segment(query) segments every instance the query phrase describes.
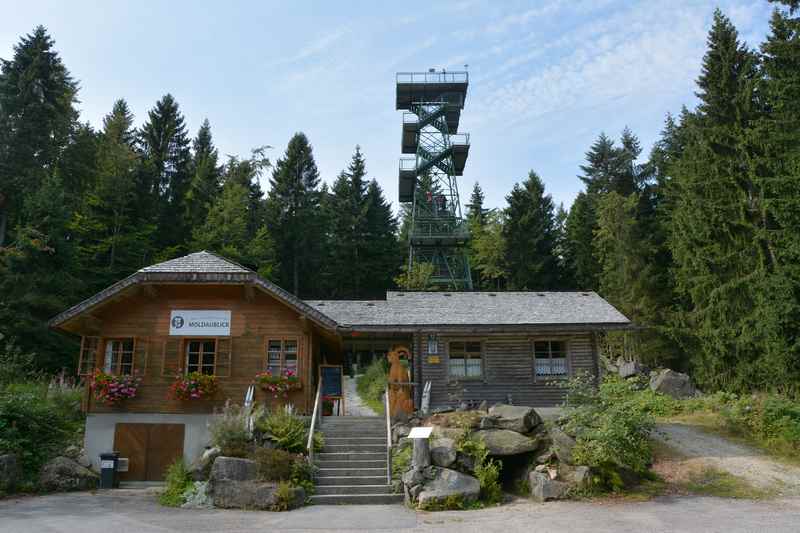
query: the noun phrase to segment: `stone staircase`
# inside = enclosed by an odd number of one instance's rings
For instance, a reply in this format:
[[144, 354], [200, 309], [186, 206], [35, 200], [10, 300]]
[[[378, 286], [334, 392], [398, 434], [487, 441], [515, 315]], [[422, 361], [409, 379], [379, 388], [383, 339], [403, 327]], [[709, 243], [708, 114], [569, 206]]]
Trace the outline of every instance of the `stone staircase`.
[[313, 504], [385, 504], [402, 502], [403, 498], [402, 494], [394, 494], [390, 485], [387, 484], [387, 456], [385, 419], [381, 417], [343, 416], [325, 417], [321, 428], [325, 441], [323, 450], [315, 456], [315, 462], [319, 468], [315, 494], [311, 498]]

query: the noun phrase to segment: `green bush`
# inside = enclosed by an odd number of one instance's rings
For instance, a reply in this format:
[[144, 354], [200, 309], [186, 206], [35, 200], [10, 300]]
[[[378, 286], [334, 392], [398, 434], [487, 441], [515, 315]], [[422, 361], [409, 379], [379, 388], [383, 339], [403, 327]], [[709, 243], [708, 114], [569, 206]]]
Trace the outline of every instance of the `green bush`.
[[83, 427], [83, 415], [80, 410], [80, 389], [66, 384], [39, 382], [8, 384], [0, 390], [0, 451], [16, 454], [22, 467], [25, 484], [30, 484], [36, 479], [41, 468], [45, 462], [61, 453], [67, 446], [79, 443]]
[[576, 445], [573, 452], [576, 463], [594, 467], [596, 471], [609, 473], [604, 482], [612, 488], [619, 488], [619, 484], [611, 473], [626, 469], [641, 474], [648, 472], [652, 457], [649, 435], [655, 424], [653, 413], [668, 409], [662, 398], [637, 389], [637, 385], [614, 376], [608, 376], [598, 388], [592, 387], [586, 377], [577, 378], [569, 384], [564, 428], [568, 433], [576, 436]]
[[413, 445], [408, 440], [392, 448], [392, 479], [400, 479], [403, 474], [410, 469], [411, 465]]
[[261, 432], [262, 436], [268, 439], [278, 448], [293, 453], [304, 453], [306, 448], [309, 424], [303, 419], [295, 415], [292, 409], [287, 406], [287, 408], [276, 410], [259, 419], [256, 424], [257, 429]]
[[271, 508], [272, 511], [286, 511], [290, 509], [294, 498], [294, 491], [292, 486], [289, 482], [283, 481], [278, 484], [275, 494], [275, 502]]
[[296, 460], [297, 456], [285, 450], [259, 447], [255, 451], [253, 458], [256, 462], [257, 474], [260, 479], [267, 481], [287, 481], [291, 479], [293, 464]]
[[388, 377], [388, 362], [386, 358], [375, 358], [367, 368], [364, 374], [358, 377], [356, 385], [358, 393], [362, 400], [374, 411], [379, 414], [383, 414], [385, 410], [383, 397], [386, 388]]
[[247, 428], [248, 420], [252, 413], [252, 409], [232, 404], [231, 402], [227, 401], [221, 412], [212, 417], [209, 423], [209, 429], [212, 445], [219, 447], [223, 456], [234, 457], [246, 457], [251, 454], [253, 447], [253, 439]]
[[781, 455], [797, 458], [800, 454], [800, 402], [774, 394], [746, 396], [733, 400], [718, 408], [727, 429], [733, 433], [748, 437], [756, 441], [760, 445]]
[[292, 464], [290, 479], [291, 485], [301, 487], [304, 489], [306, 496], [312, 496], [315, 492], [315, 482], [314, 482], [317, 472], [317, 468], [306, 460], [305, 456], [297, 456], [295, 461]]
[[165, 488], [159, 495], [159, 503], [165, 506], [174, 507], [178, 507], [185, 503], [185, 499], [184, 494], [188, 491], [193, 488], [192, 476], [182, 458], [179, 458], [168, 467], [165, 478]]

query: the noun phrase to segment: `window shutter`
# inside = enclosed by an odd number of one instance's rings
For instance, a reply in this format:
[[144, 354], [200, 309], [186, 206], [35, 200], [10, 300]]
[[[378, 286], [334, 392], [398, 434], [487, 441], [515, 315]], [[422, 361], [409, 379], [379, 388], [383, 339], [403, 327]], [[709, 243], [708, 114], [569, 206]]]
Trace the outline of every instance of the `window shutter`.
[[134, 337], [133, 372], [138, 374], [140, 376], [145, 376], [147, 373], [149, 361], [149, 349], [150, 339], [146, 337]]
[[215, 375], [219, 377], [230, 377], [231, 373], [232, 345], [232, 338], [230, 337], [217, 338], [217, 351], [215, 361]]
[[181, 372], [183, 365], [183, 360], [182, 355], [180, 352], [180, 341], [177, 339], [168, 339], [163, 342], [162, 351], [162, 366], [161, 375], [173, 377]]
[[81, 343], [78, 366], [78, 376], [88, 376], [94, 373], [98, 352], [98, 348], [100, 344], [100, 338], [91, 336], [82, 336]]

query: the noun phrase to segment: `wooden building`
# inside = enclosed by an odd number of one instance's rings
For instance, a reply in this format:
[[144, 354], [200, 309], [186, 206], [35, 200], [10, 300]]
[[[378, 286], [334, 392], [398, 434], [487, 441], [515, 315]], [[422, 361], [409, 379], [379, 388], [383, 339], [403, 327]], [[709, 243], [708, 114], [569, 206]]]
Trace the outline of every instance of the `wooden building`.
[[[98, 464], [100, 453], [116, 449], [131, 459], [127, 480], [160, 480], [166, 465], [180, 455], [192, 461], [208, 445], [207, 419], [228, 400], [241, 403], [256, 374], [270, 369], [275, 375], [290, 371], [299, 376], [300, 385], [283, 400], [257, 389], [255, 400], [268, 405], [290, 401], [301, 413], [311, 411], [321, 364], [343, 364], [347, 350], [366, 345], [373, 356], [383, 354], [394, 346], [407, 346], [412, 354], [412, 378], [417, 385], [431, 381], [431, 408], [485, 401], [542, 406], [556, 406], [563, 398], [563, 391], [551, 383], [583, 372], [598, 375], [597, 331], [629, 327], [629, 321], [594, 292], [534, 293], [452, 293], [388, 292], [385, 301], [303, 301], [246, 268], [209, 252], [199, 252], [142, 269], [52, 319], [51, 327], [81, 337], [78, 372], [87, 377], [99, 368], [110, 374], [136, 374], [143, 379], [136, 396], [112, 407], [97, 401], [87, 386], [86, 401], [87, 420], [85, 443], [88, 455]], [[177, 376], [195, 371], [216, 376], [218, 389], [213, 398], [187, 401], [171, 398], [170, 389]], [[416, 385], [415, 404], [420, 404], [422, 387]]]

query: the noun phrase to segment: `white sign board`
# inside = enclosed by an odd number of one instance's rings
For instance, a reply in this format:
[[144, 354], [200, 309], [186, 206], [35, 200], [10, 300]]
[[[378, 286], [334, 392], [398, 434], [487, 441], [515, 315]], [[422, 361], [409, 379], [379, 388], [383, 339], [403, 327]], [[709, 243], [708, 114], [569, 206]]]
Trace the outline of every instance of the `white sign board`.
[[429, 438], [432, 432], [433, 427], [416, 427], [412, 428], [407, 438], [416, 439], [425, 439]]
[[172, 310], [170, 320], [170, 336], [230, 336], [231, 311], [227, 310]]

